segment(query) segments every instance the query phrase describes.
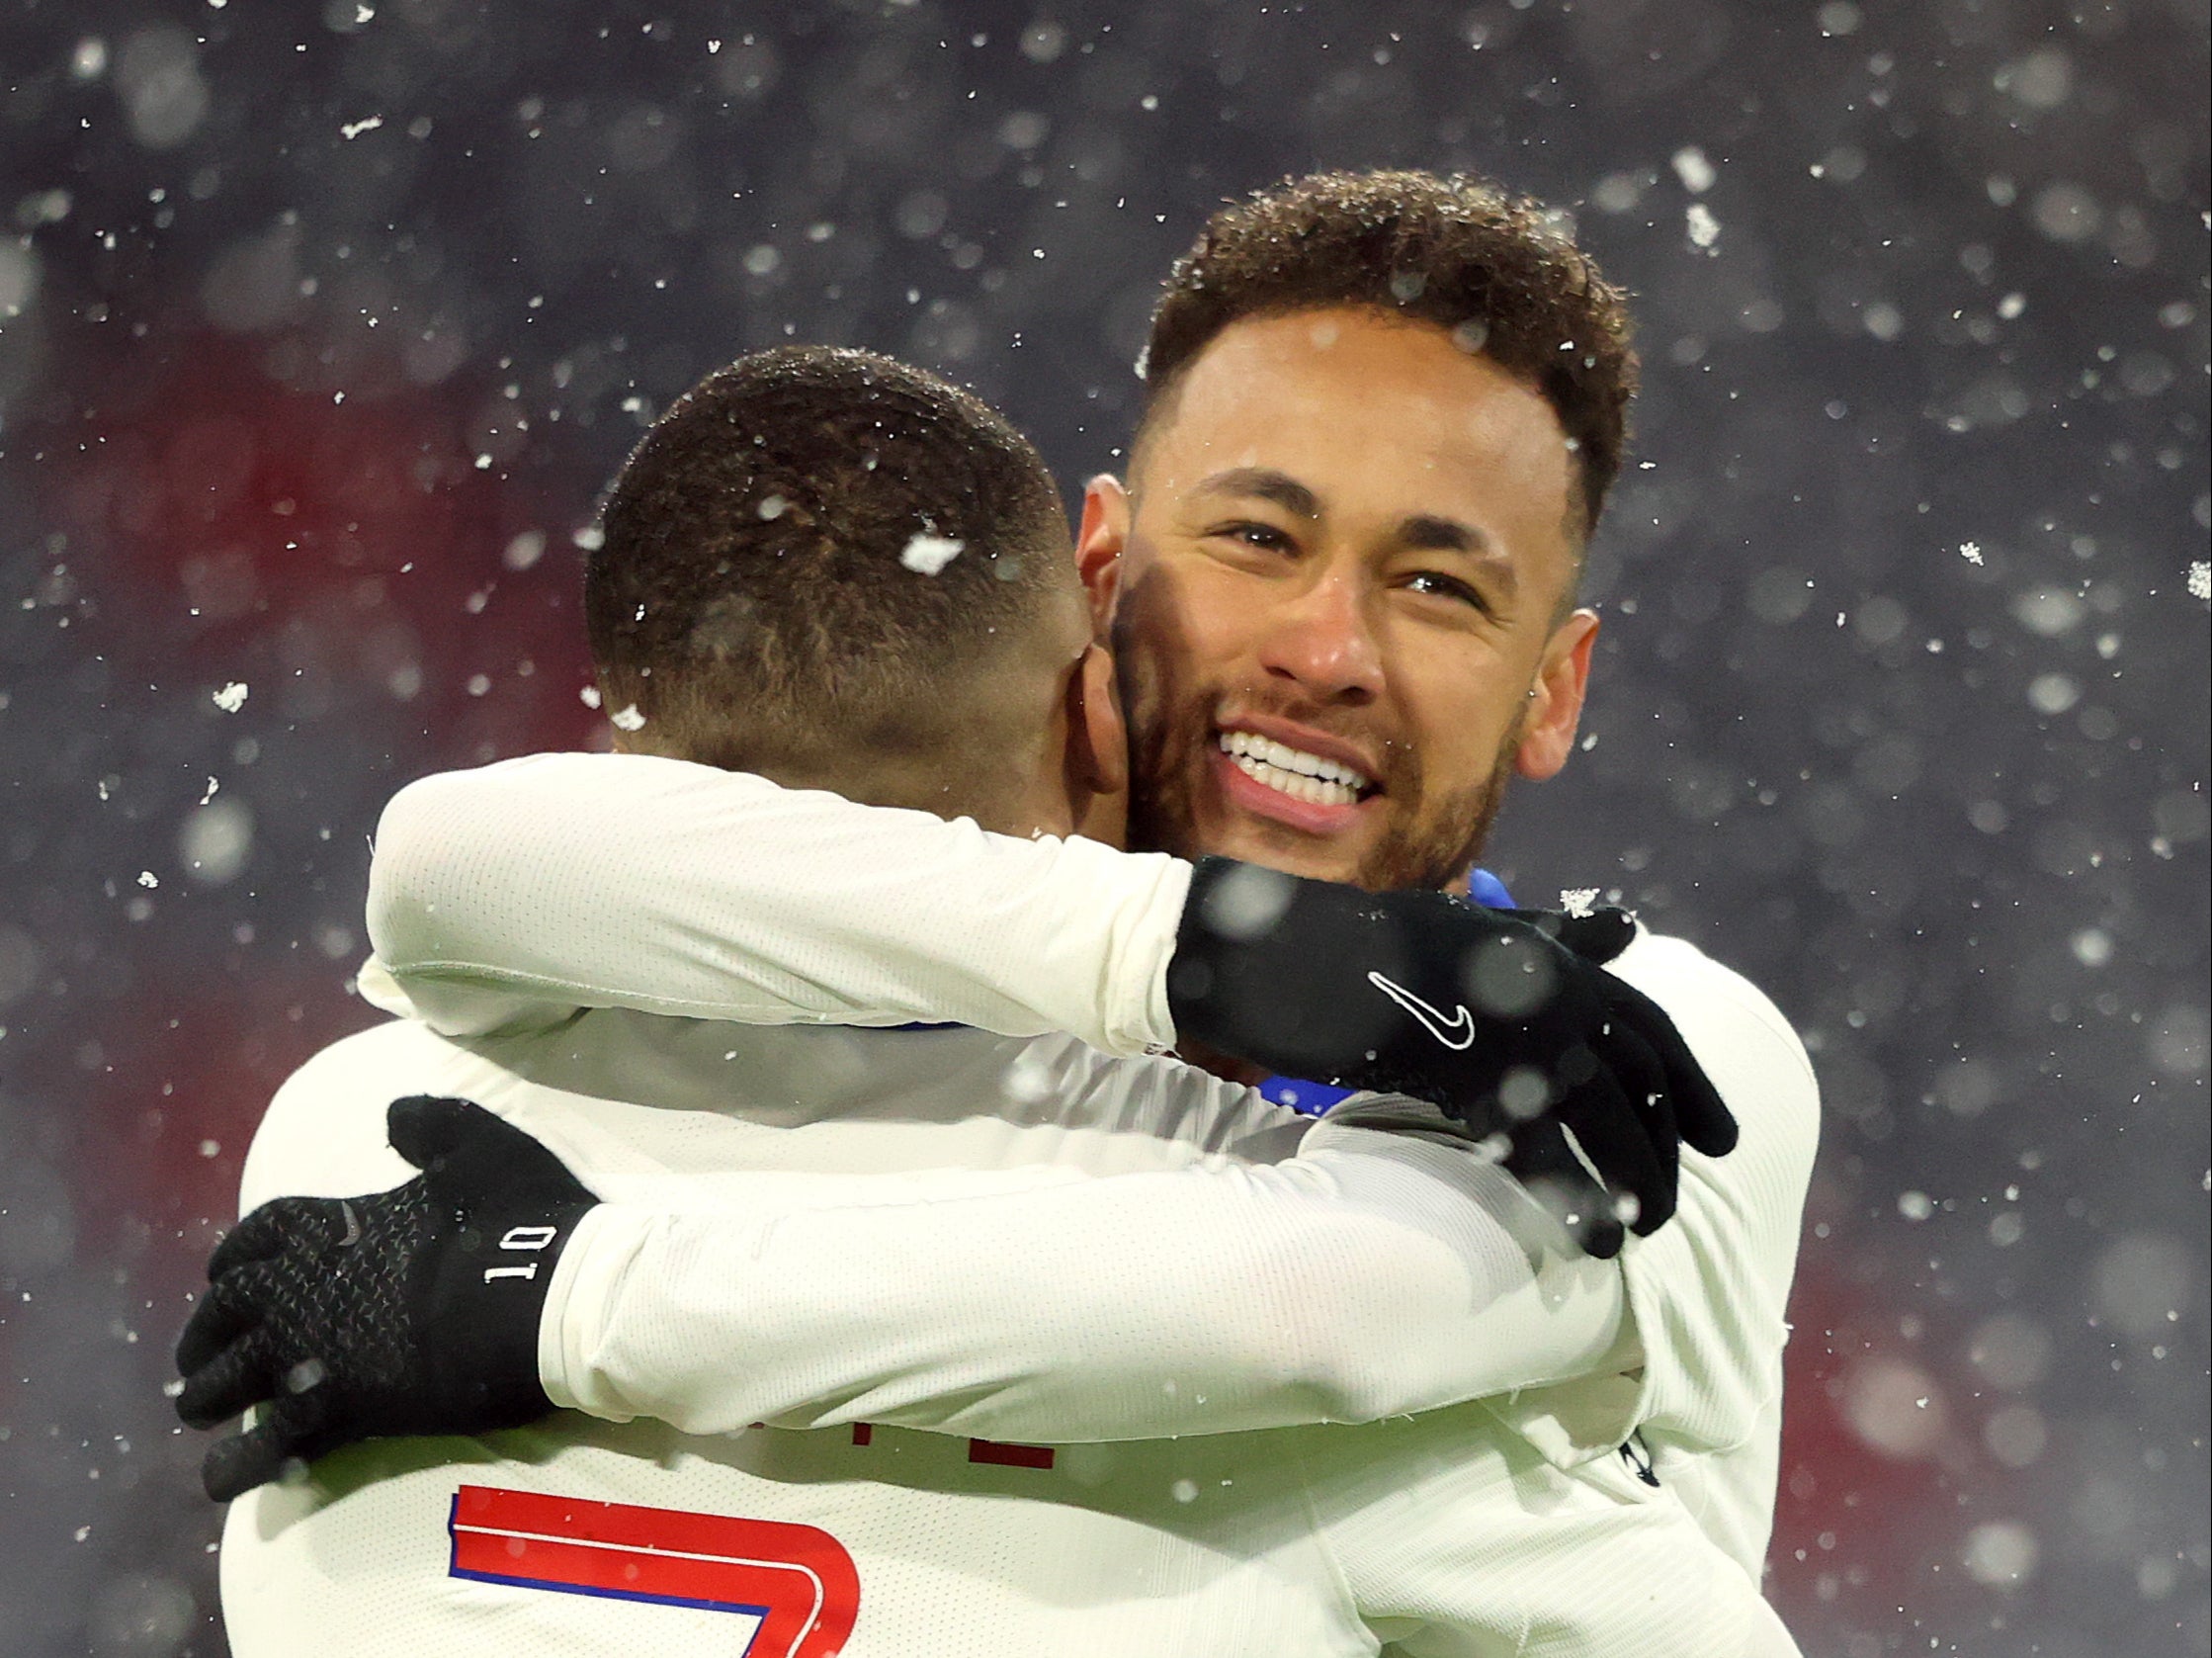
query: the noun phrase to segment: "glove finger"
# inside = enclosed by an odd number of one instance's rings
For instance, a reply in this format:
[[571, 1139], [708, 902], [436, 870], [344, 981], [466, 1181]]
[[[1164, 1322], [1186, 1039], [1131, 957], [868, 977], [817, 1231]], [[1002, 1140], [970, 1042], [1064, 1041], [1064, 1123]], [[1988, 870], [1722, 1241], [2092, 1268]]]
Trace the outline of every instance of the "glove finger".
[[248, 1408], [279, 1396], [282, 1391], [269, 1339], [264, 1331], [251, 1331], [204, 1362], [187, 1371], [175, 1404], [178, 1417], [188, 1426], [205, 1431], [241, 1414]]
[[426, 1172], [442, 1164], [465, 1139], [473, 1115], [484, 1110], [470, 1101], [452, 1097], [417, 1095], [395, 1099], [387, 1109], [387, 1137], [394, 1150], [411, 1165]]
[[1650, 1236], [1676, 1213], [1679, 1183], [1679, 1136], [1664, 1068], [1648, 1043], [1626, 1026], [1618, 1026], [1604, 1043], [1604, 1062], [1637, 1120], [1657, 1165], [1657, 1179], [1649, 1191], [1636, 1191], [1637, 1211], [1629, 1226], [1639, 1236]]
[[178, 1373], [190, 1376], [261, 1322], [262, 1314], [258, 1286], [243, 1269], [235, 1269], [205, 1290], [179, 1338], [173, 1354]]
[[1524, 1126], [1515, 1136], [1503, 1164], [1535, 1200], [1555, 1216], [1585, 1254], [1597, 1259], [1611, 1259], [1619, 1253], [1625, 1233], [1609, 1193], [1581, 1167], [1558, 1118], [1549, 1115]]
[[387, 1133], [393, 1148], [428, 1177], [433, 1189], [441, 1195], [476, 1196], [491, 1192], [556, 1207], [595, 1200], [558, 1158], [532, 1136], [470, 1100], [412, 1095], [393, 1102], [387, 1113]]
[[1636, 921], [1624, 909], [1607, 906], [1583, 916], [1563, 913], [1555, 935], [1564, 946], [1598, 966], [1609, 963], [1622, 953], [1635, 936]]
[[1668, 1080], [1663, 1061], [1635, 1021], [1616, 1019], [1597, 1047], [1605, 1070], [1610, 1074], [1630, 1100], [1641, 1108], [1657, 1096], [1663, 1101]]
[[1665, 1073], [1666, 1087], [1682, 1141], [1704, 1155], [1718, 1157], [1733, 1151], [1739, 1140], [1739, 1125], [1670, 1017], [1656, 1002], [1616, 979], [1611, 1009], [1615, 1022], [1631, 1026], [1656, 1053]]
[[1662, 1160], [1655, 1145], [1647, 1107], [1626, 1093], [1608, 1070], [1562, 1103], [1558, 1110], [1562, 1124], [1610, 1193], [1613, 1206], [1609, 1212], [1624, 1223], [1648, 1224], [1652, 1230], [1673, 1216], [1676, 1184], [1670, 1157]]
[[1682, 1142], [1706, 1157], [1722, 1157], [1734, 1151], [1740, 1140], [1740, 1125], [1701, 1067], [1683, 1043], [1678, 1061], [1668, 1065], [1668, 1095], [1673, 1104]]
[[211, 1281], [253, 1262], [270, 1259], [298, 1244], [315, 1245], [325, 1237], [335, 1205], [333, 1199], [287, 1197], [266, 1202], [247, 1215], [219, 1242], [210, 1259], [208, 1271]]
[[220, 1440], [211, 1446], [202, 1461], [202, 1484], [211, 1500], [223, 1504], [283, 1475], [292, 1461], [310, 1461], [336, 1447], [321, 1432], [323, 1405], [316, 1393], [285, 1396], [272, 1405], [264, 1421], [243, 1433]]

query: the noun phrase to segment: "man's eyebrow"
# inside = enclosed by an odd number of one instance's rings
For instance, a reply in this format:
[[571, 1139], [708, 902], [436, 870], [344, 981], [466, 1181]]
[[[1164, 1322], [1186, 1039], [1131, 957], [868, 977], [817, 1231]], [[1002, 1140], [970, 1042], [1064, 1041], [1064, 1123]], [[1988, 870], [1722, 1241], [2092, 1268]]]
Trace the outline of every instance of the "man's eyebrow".
[[1518, 573], [1510, 557], [1482, 529], [1452, 518], [1428, 514], [1415, 514], [1400, 522], [1397, 540], [1407, 551], [1460, 553], [1468, 556], [1484, 567], [1509, 597], [1518, 587]]
[[1428, 514], [1416, 514], [1406, 518], [1400, 523], [1397, 540], [1409, 550], [1422, 551], [1460, 552], [1488, 556], [1493, 553], [1489, 537], [1485, 531], [1452, 518]]
[[1288, 475], [1273, 469], [1245, 467], [1226, 470], [1203, 479], [1190, 492], [1195, 495], [1207, 494], [1261, 498], [1272, 502], [1295, 516], [1315, 521], [1322, 515], [1319, 497], [1310, 488]]

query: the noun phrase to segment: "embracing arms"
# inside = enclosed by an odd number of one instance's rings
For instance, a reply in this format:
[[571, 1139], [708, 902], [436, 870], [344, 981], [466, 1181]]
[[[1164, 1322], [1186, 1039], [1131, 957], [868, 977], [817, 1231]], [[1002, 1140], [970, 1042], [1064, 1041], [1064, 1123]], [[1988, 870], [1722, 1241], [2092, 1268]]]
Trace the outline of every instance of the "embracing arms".
[[365, 995], [454, 1035], [522, 1027], [579, 1006], [615, 1006], [755, 1023], [961, 1022], [1015, 1036], [1063, 1029], [1112, 1053], [1166, 1049], [1182, 1038], [1291, 1076], [1430, 1099], [1468, 1140], [1493, 1139], [1507, 1167], [1549, 1200], [1592, 1253], [1615, 1254], [1624, 1229], [1653, 1232], [1673, 1212], [1679, 1143], [1718, 1156], [1735, 1143], [1736, 1125], [1663, 1010], [1603, 968], [1634, 934], [1618, 911], [1584, 917], [1492, 911], [1436, 893], [1370, 894], [1236, 863], [1122, 853], [1083, 839], [1017, 840], [914, 812], [860, 807], [834, 796], [650, 755], [548, 755], [426, 779], [400, 792], [383, 816], [372, 877]]
[[310, 1458], [361, 1437], [517, 1427], [557, 1405], [618, 1422], [647, 1415], [704, 1435], [761, 1422], [811, 1429], [861, 1421], [1059, 1443], [1376, 1420], [1634, 1362], [1624, 1347], [1626, 1293], [1616, 1267], [1580, 1255], [1511, 1179], [1451, 1146], [1324, 1121], [1290, 1162], [1091, 1178], [1058, 1167], [875, 1176], [721, 1175], [711, 1208], [600, 1201], [542, 1145], [512, 1123], [467, 1101], [412, 1097], [390, 1107], [390, 1143], [422, 1174], [390, 1190], [345, 1198], [283, 1197], [257, 1208], [223, 1244], [179, 1353], [185, 1419], [201, 1427], [274, 1400], [255, 1430], [217, 1444], [207, 1465], [211, 1494], [225, 1498], [275, 1473], [287, 1456]]
[[[1635, 1364], [1624, 1305], [1668, 1327], [1703, 1286], [1679, 1269], [1639, 1295], [1612, 1265], [1574, 1255], [1518, 1186], [1465, 1154], [1465, 1135], [1502, 1100], [1495, 1053], [1452, 1069], [1462, 1017], [1508, 1049], [1537, 1032], [1638, 1075], [1636, 1054], [1591, 1042], [1631, 1000], [1583, 1000], [1583, 1033], [1493, 1011], [1474, 975], [1435, 977], [1420, 942], [1466, 907], [1403, 910], [1308, 882], [1258, 890], [1307, 965], [1344, 955], [1334, 982], [1405, 1010], [1371, 980], [1386, 977], [1427, 1014], [1386, 1026], [1342, 1067], [1300, 1026], [1250, 1031], [1262, 1062], [1427, 1073], [1448, 1109], [1423, 1117], [1404, 1101], [1353, 1101], [1292, 1165], [1069, 1181], [1062, 1171], [954, 1202], [813, 1183], [806, 1203], [778, 1199], [768, 1175], [752, 1208], [706, 1215], [577, 1201], [530, 1308], [531, 1395], [616, 1417], [653, 1413], [701, 1431], [758, 1419], [816, 1425], [865, 1419], [1041, 1440], [1144, 1436], [1384, 1415]], [[1195, 902], [1189, 866], [1063, 842], [1027, 843], [665, 761], [622, 762], [623, 788], [609, 788], [611, 756], [557, 756], [416, 785], [386, 819], [373, 915], [381, 962], [363, 986], [385, 1004], [485, 1025], [528, 1024], [535, 1004], [634, 1005], [734, 1018], [887, 1023], [953, 1012], [1015, 1030], [1064, 1022], [1129, 1047], [1171, 1039], [1178, 1009], [1232, 1027], [1272, 1005], [1229, 993], [1266, 984], [1251, 902], [1216, 903], [1240, 866], [1217, 866]], [[185, 1367], [212, 1375], [187, 1401], [193, 1421], [213, 1421], [280, 1381], [329, 1333], [271, 1316], [273, 1261], [327, 1277], [346, 1222], [331, 1210], [247, 1222], [223, 1265], [263, 1279], [212, 1294]], [[1708, 1045], [1747, 1039], [1724, 1092], [1767, 1125], [1805, 1119], [1812, 1095], [1794, 1040], [1750, 988], [1680, 946], [1705, 971], [1631, 974], [1655, 997], [1763, 1009], [1755, 1018], [1701, 1021]], [[1066, 878], [1063, 858], [1098, 863], [1105, 927], [1076, 905], [1048, 942], [1045, 983], [996, 950], [1035, 885]], [[847, 864], [895, 872], [809, 932], [808, 887], [789, 878], [828, 837]], [[1541, 932], [1512, 917], [1473, 933], [1489, 967], [1562, 960]], [[1743, 1206], [1725, 1197], [1695, 1229], [1694, 1255], [1725, 1276]], [[300, 1447], [317, 1444], [310, 1402], [291, 1406]], [[1176, 959], [1205, 963], [1207, 983], [1173, 990]], [[985, 863], [1000, 872], [999, 899], [966, 886]], [[357, 1412], [346, 1438], [423, 1428], [376, 1425]], [[1362, 1114], [1399, 1132], [1379, 1137], [1346, 1125]], [[1554, 1070], [1544, 1086], [1574, 1097], [1578, 1082]], [[888, 966], [871, 966], [874, 932], [889, 935]], [[1332, 953], [1326, 927], [1366, 934]], [[1763, 1375], [1769, 1331], [1744, 1360]], [[1762, 1283], [1775, 1275], [1764, 1258], [1740, 1268]], [[1691, 1189], [1723, 1191], [1697, 1163]]]

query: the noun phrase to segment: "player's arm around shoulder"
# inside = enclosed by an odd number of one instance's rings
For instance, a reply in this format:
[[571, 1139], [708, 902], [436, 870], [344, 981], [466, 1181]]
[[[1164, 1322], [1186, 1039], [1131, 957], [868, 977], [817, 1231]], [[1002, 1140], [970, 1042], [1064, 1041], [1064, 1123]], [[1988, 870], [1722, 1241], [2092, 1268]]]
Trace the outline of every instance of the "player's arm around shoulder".
[[1128, 854], [1080, 837], [1020, 839], [921, 812], [876, 807], [688, 761], [643, 754], [547, 753], [420, 779], [398, 792], [382, 816], [372, 866], [367, 917], [381, 1006], [411, 1011], [449, 1034], [479, 1034], [529, 1025], [551, 1008], [608, 1006], [758, 1024], [956, 1021], [1018, 1037], [1064, 1029], [1107, 1051], [1132, 1055], [1172, 1041], [1162, 980], [1191, 867], [1161, 854]]
[[1683, 1149], [1680, 1206], [1673, 1223], [1625, 1251], [1623, 1261], [1630, 1301], [1647, 1359], [1645, 1417], [1719, 1448], [1746, 1439], [1779, 1385], [1779, 1354], [1786, 1336], [1785, 1312], [1820, 1125], [1817, 1084], [1804, 1046], [1773, 1002], [1741, 975], [1713, 960], [1686, 940], [1641, 931], [1609, 969], [1664, 1007], [1740, 1125], [1741, 1141], [1728, 1157], [1714, 1159]]

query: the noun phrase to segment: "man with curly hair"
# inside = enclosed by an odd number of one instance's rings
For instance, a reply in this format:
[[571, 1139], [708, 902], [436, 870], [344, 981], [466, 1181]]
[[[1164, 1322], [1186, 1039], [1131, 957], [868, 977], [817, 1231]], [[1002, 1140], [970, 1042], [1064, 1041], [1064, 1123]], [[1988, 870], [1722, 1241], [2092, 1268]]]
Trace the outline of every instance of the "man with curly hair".
[[[366, 990], [414, 1018], [339, 1045], [280, 1094], [248, 1167], [248, 1196], [362, 1189], [361, 1127], [404, 1088], [467, 1096], [394, 1107], [387, 1195], [274, 1207], [240, 1230], [186, 1364], [195, 1419], [270, 1396], [306, 1455], [360, 1433], [503, 1428], [476, 1440], [378, 1440], [239, 1504], [226, 1542], [226, 1584], [392, 1607], [445, 1583], [452, 1629], [537, 1631], [550, 1589], [690, 1607], [696, 1646], [732, 1604], [746, 1547], [801, 1571], [846, 1619], [776, 1650], [894, 1654], [1134, 1650], [1767, 1658], [1794, 1650], [1755, 1591], [1775, 1488], [1782, 1318], [1818, 1112], [1802, 1049], [1759, 993], [1684, 944], [1635, 930], [1584, 948], [1668, 1014], [1743, 1129], [1739, 1147], [1684, 1126], [1678, 1214], [1621, 1212], [1610, 1235], [1467, 1154], [1471, 1112], [1357, 1091], [1306, 1129], [1319, 1091], [1274, 1076], [1260, 1094], [1138, 1053], [1174, 1044], [1372, 1090], [1536, 1028], [1519, 934], [1488, 933], [1440, 980], [1369, 954], [1371, 931], [1467, 883], [1511, 775], [1551, 777], [1571, 755], [1598, 621], [1574, 603], [1582, 551], [1620, 465], [1634, 365], [1621, 299], [1533, 208], [1481, 183], [1399, 173], [1304, 179], [1218, 214], [1161, 301], [1128, 483], [1093, 481], [1073, 552], [1090, 617], [1068, 608], [1020, 464], [963, 483], [983, 518], [892, 487], [928, 470], [901, 445], [915, 408], [840, 427], [843, 463], [764, 473], [749, 413], [716, 426], [712, 380], [625, 472], [587, 584], [595, 655], [626, 753], [544, 757], [413, 785], [381, 829]], [[1512, 1144], [1609, 1067], [1657, 1104], [1675, 1074], [1579, 1042], [1487, 1074], [1481, 1093]], [[356, 1354], [327, 1320], [332, 1284], [402, 1233], [431, 1280], [347, 1302], [392, 1353]], [[393, 1532], [389, 1581], [348, 1580], [329, 1546], [349, 1522]], [[382, 1389], [446, 1409], [327, 1438], [331, 1408]], [[530, 1319], [504, 1351], [494, 1298], [527, 1282]], [[1130, 725], [1125, 783], [1109, 672]], [[779, 439], [822, 413], [793, 402]]]

